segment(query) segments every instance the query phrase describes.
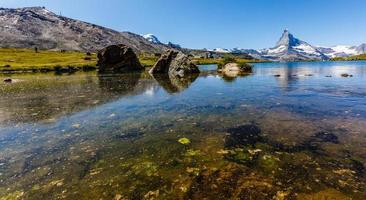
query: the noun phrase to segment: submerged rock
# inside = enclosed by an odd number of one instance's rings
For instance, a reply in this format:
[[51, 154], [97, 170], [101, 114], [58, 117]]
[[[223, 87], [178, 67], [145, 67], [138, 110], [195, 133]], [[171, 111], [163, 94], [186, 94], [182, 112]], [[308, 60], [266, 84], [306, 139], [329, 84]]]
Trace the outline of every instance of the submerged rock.
[[190, 74], [198, 73], [200, 72], [197, 66], [192, 62], [188, 56], [183, 53], [179, 51], [171, 50], [170, 50], [163, 54], [157, 62], [149, 72], [151, 73], [149, 74], [168, 74], [173, 76], [184, 77]]
[[234, 128], [227, 129], [229, 134], [225, 139], [225, 147], [229, 148], [232, 147], [241, 147], [249, 145], [253, 146], [254, 145], [258, 142], [264, 141], [261, 135], [261, 131], [259, 127], [253, 124], [248, 124], [250, 125], [245, 125]]
[[342, 74], [341, 73], [341, 77], [345, 77], [345, 78], [349, 77], [353, 77], [354, 76], [346, 73]]
[[245, 167], [237, 164], [230, 164], [225, 167], [221, 169], [215, 170], [206, 170], [201, 172], [193, 181], [186, 195], [186, 199], [219, 199], [217, 200], [226, 199], [273, 199], [277, 194], [280, 188], [279, 188], [272, 184], [272, 182], [251, 172], [252, 171]]
[[338, 138], [335, 134], [322, 131], [317, 133], [313, 136], [313, 140], [315, 140], [321, 142], [328, 142], [332, 143], [337, 144], [339, 143]]
[[98, 52], [98, 61], [99, 71], [102, 72], [125, 72], [142, 70], [143, 68], [138, 59], [138, 58], [131, 48], [125, 45], [121, 44], [119, 45], [112, 45], [105, 48]]

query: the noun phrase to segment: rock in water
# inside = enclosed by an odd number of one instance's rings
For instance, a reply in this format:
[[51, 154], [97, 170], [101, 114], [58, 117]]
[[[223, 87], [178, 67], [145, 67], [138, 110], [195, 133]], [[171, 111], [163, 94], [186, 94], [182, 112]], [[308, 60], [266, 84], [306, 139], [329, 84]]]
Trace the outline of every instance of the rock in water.
[[151, 74], [167, 73], [170, 75], [174, 76], [183, 77], [189, 74], [198, 73], [200, 72], [197, 66], [194, 64], [192, 62], [187, 55], [179, 51], [171, 50], [170, 50], [163, 54], [157, 62], [150, 71]]
[[133, 71], [142, 70], [143, 68], [138, 59], [136, 55], [131, 48], [125, 45], [121, 44], [119, 45], [112, 45], [105, 48], [98, 52], [98, 61], [99, 71], [102, 72], [126, 72]]
[[235, 77], [239, 75], [244, 74], [251, 73], [252, 71], [252, 66], [248, 64], [229, 63], [227, 63], [220, 69], [218, 71], [223, 73], [225, 75], [229, 77]]

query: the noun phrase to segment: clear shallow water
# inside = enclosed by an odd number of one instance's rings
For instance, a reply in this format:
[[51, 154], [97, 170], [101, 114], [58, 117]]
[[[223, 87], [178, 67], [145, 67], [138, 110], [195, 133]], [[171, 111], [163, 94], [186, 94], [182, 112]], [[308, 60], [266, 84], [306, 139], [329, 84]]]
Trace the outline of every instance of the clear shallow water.
[[[94, 73], [79, 73], [61, 76], [52, 74], [24, 75], [12, 75], [14, 83], [10, 84], [0, 83], [0, 194], [3, 198], [48, 199], [246, 199], [366, 199], [365, 175], [366, 155], [366, 62], [321, 62], [316, 63], [270, 63], [256, 64], [252, 75], [237, 77], [226, 77], [215, 73], [215, 65], [203, 66], [201, 76], [184, 79], [170, 79], [166, 77], [152, 77], [147, 74], [101, 75]], [[182, 144], [177, 141], [182, 138], [189, 138], [190, 144]], [[345, 72], [354, 76], [346, 78], [342, 77]]]

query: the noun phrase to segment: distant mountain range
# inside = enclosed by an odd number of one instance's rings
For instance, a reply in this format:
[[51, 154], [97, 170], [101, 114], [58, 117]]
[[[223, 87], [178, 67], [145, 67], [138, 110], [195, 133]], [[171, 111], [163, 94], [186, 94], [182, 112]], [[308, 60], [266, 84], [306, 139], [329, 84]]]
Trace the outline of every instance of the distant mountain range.
[[358, 46], [344, 46], [340, 45], [332, 47], [322, 47], [310, 45], [310, 44], [295, 37], [286, 29], [277, 43], [275, 47], [260, 50], [248, 49], [237, 49], [239, 48], [229, 49], [218, 48], [211, 50], [220, 53], [246, 53], [256, 58], [260, 59], [276, 61], [290, 61], [313, 60], [326, 60], [337, 57], [347, 57], [366, 53], [366, 44], [362, 44]]
[[[180, 45], [169, 42], [165, 44], [160, 41], [158, 37], [152, 34], [141, 35], [129, 32], [121, 32], [93, 24], [61, 16], [49, 11], [43, 7], [17, 8], [16, 9], [0, 8], [0, 47], [31, 48], [37, 47], [42, 49], [65, 50], [88, 51], [96, 51], [112, 44], [117, 44], [121, 43], [129, 46], [137, 52], [160, 53], [172, 48], [179, 49], [187, 53], [196, 51], [192, 49], [182, 48]], [[366, 44], [362, 44], [358, 46], [344, 46], [324, 47], [314, 46], [293, 36], [288, 30], [285, 30], [275, 47], [260, 50], [248, 49], [226, 49], [220, 48], [209, 50], [205, 49], [197, 51], [204, 52], [215, 52], [221, 55], [227, 53], [243, 54], [252, 56], [254, 58], [277, 61], [319, 60], [327, 60], [331, 58], [352, 56], [366, 53]]]
[[170, 48], [180, 49], [181, 47], [180, 45], [172, 43], [173, 42], [167, 42], [169, 43], [165, 44], [161, 42], [160, 41], [157, 36], [156, 36], [153, 34], [147, 34], [142, 36], [144, 37], [144, 38], [150, 42], [156, 44], [162, 44], [166, 45]]

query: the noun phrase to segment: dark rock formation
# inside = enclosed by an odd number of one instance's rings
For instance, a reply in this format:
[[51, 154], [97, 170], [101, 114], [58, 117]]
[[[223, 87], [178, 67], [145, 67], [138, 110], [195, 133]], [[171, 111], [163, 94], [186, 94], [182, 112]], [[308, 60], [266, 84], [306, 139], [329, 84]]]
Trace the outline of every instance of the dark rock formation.
[[98, 61], [99, 71], [102, 72], [125, 72], [142, 70], [143, 69], [136, 55], [131, 48], [125, 45], [121, 44], [119, 45], [112, 45], [105, 48], [98, 52]]
[[4, 79], [4, 82], [7, 83], [11, 83], [12, 81], [12, 79], [8, 78]]
[[241, 147], [249, 145], [253, 146], [258, 142], [262, 142], [264, 141], [261, 135], [261, 130], [257, 125], [253, 124], [247, 124], [249, 125], [244, 125], [237, 127], [228, 129], [227, 132], [231, 135], [228, 135], [225, 139], [225, 147], [230, 148]]
[[184, 77], [185, 76], [191, 74], [198, 73], [200, 72], [197, 66], [191, 62], [191, 61], [188, 56], [183, 53], [179, 51], [170, 50], [163, 54], [157, 62], [150, 71], [150, 74], [168, 74], [172, 76]]
[[354, 76], [346, 73], [343, 74], [341, 74], [341, 77], [347, 78], [348, 77], [352, 77]]

